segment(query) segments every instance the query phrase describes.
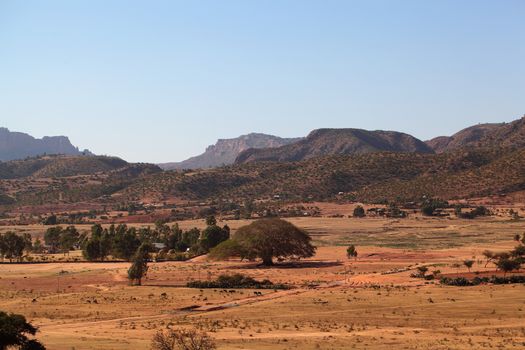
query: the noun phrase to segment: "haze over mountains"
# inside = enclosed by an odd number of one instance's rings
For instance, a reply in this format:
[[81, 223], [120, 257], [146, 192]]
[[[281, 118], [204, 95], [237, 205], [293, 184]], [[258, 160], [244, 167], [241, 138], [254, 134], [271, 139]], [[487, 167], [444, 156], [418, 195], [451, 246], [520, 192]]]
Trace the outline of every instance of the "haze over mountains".
[[19, 132], [11, 132], [6, 128], [0, 127], [0, 161], [5, 161], [17, 159], [22, 159], [28, 157], [32, 157], [45, 154], [60, 154], [71, 155], [92, 154], [86, 150], [82, 152], [76, 147], [72, 145], [67, 136], [54, 136], [50, 137], [46, 136], [41, 139], [35, 138], [27, 134]]

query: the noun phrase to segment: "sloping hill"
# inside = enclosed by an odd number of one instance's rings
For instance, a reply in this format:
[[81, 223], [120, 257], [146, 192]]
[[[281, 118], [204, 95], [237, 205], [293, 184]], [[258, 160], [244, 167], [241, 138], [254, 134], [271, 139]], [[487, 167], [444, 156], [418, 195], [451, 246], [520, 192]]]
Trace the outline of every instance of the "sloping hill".
[[46, 156], [42, 157], [38, 157], [21, 160], [16, 160], [0, 163], [0, 179], [9, 179], [29, 177], [43, 178], [54, 177], [63, 177], [79, 175], [87, 175], [101, 172], [105, 172], [125, 167], [129, 164], [121, 158], [101, 156]]
[[106, 198], [120, 191], [148, 176], [162, 172], [158, 166], [152, 164], [128, 163], [121, 159], [113, 157], [95, 156], [47, 156], [0, 163], [0, 205], [4, 204], [27, 205], [52, 205], [60, 203], [77, 203], [81, 201], [91, 201]]
[[437, 153], [449, 152], [460, 149], [471, 148], [497, 148], [502, 147], [518, 149], [525, 148], [525, 115], [524, 117], [509, 123], [500, 123], [480, 124], [464, 129], [449, 137], [443, 136], [435, 138], [425, 143]]
[[37, 139], [27, 134], [19, 132], [12, 132], [5, 128], [0, 128], [0, 161], [5, 161], [47, 154], [61, 154], [70, 155], [91, 154], [90, 152], [86, 150], [82, 152], [76, 147], [72, 145], [68, 138], [64, 136], [43, 137], [42, 139]]
[[273, 148], [289, 144], [300, 140], [300, 138], [284, 138], [258, 133], [253, 133], [230, 139], [219, 139], [215, 145], [209, 146], [203, 154], [193, 157], [181, 162], [159, 164], [159, 166], [165, 170], [186, 169], [203, 169], [232, 164], [240, 153], [245, 150], [251, 148]]
[[402, 152], [433, 153], [433, 150], [423, 142], [407, 134], [391, 131], [370, 131], [358, 129], [318, 129], [313, 131], [304, 139], [288, 145], [272, 149], [249, 149], [241, 153], [236, 160], [237, 164], [258, 161], [299, 161], [321, 156], [334, 155], [360, 154], [385, 151], [394, 152]]
[[433, 154], [398, 152], [376, 152], [364, 154], [326, 156], [297, 162], [252, 162], [208, 170], [187, 173], [165, 172], [146, 177], [140, 183], [133, 184], [122, 192], [124, 196], [136, 198], [143, 190], [150, 197], [161, 199], [172, 197], [184, 198], [196, 200], [213, 200], [242, 201], [246, 199], [270, 200], [276, 195], [285, 200], [332, 200], [342, 191], [347, 199], [371, 202], [377, 202], [420, 199], [424, 195], [441, 197], [446, 199], [471, 197], [479, 195], [505, 193], [525, 189], [525, 151], [505, 149], [475, 149], [475, 150]]
[[491, 133], [505, 125], [504, 123], [493, 123], [489, 124], [480, 124], [466, 128], [451, 136], [442, 136], [434, 138], [425, 143], [437, 153], [441, 153], [459, 149], [464, 147], [476, 145]]

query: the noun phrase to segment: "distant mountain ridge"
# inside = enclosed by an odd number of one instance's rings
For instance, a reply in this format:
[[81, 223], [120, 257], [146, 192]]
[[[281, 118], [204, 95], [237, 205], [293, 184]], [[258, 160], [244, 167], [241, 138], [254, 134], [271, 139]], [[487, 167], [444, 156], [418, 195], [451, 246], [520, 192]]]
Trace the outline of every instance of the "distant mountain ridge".
[[204, 169], [233, 164], [238, 155], [244, 150], [252, 148], [256, 149], [263, 148], [275, 148], [295, 142], [302, 138], [285, 138], [259, 133], [251, 133], [246, 135], [242, 135], [236, 138], [226, 139], [220, 139], [213, 145], [208, 146], [203, 154], [193, 157], [181, 162], [157, 164], [164, 170], [184, 169]]
[[0, 127], [0, 161], [7, 161], [47, 154], [58, 154], [71, 155], [92, 154], [87, 150], [81, 151], [76, 147], [72, 145], [68, 137], [64, 136], [46, 136], [41, 139], [39, 139], [25, 133], [17, 132], [13, 132], [6, 128]]
[[422, 141], [410, 135], [401, 132], [377, 130], [371, 131], [360, 129], [318, 129], [313, 131], [305, 138], [294, 143], [271, 149], [249, 149], [240, 153], [235, 162], [237, 164], [259, 161], [298, 161], [330, 155], [339, 155], [360, 154], [378, 152], [399, 152], [422, 153], [430, 154], [435, 152], [429, 146]]
[[437, 137], [427, 141], [425, 143], [437, 153], [441, 153], [453, 151], [463, 148], [481, 147], [484, 148], [503, 147], [514, 148], [525, 148], [525, 116], [520, 119], [507, 123], [491, 123], [475, 125], [464, 129], [449, 137], [445, 136]]
[[440, 136], [427, 141], [425, 143], [437, 153], [442, 153], [473, 145], [480, 142], [482, 140], [489, 134], [495, 130], [506, 124], [504, 123], [492, 123], [488, 124], [482, 124], [471, 126], [460, 131], [451, 136]]

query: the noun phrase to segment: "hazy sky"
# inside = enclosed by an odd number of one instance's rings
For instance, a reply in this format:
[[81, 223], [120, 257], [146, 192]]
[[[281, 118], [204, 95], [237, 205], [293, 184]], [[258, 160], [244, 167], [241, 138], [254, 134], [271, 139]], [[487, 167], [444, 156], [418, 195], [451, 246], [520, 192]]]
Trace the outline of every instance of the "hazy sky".
[[0, 0], [0, 125], [40, 137], [46, 135], [68, 135], [74, 144], [100, 154], [118, 155], [129, 161], [163, 162], [180, 160], [199, 153], [219, 138], [228, 138], [251, 132], [262, 132], [283, 136], [303, 136], [313, 129], [323, 127], [351, 127], [404, 131], [422, 139], [453, 132], [479, 122], [494, 122], [515, 120], [525, 113], [525, 1], [499, 0], [329, 1], [250, 0], [126, 1], [107, 0], [57, 1]]

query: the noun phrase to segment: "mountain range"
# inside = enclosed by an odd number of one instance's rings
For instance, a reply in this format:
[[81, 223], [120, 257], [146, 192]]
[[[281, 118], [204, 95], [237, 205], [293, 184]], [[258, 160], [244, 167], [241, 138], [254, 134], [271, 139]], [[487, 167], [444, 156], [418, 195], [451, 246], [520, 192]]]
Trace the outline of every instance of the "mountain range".
[[163, 170], [190, 169], [205, 169], [234, 164], [264, 161], [277, 161], [282, 162], [299, 161], [324, 156], [362, 154], [378, 152], [402, 152], [427, 154], [448, 152], [467, 147], [478, 147], [511, 146], [525, 147], [525, 136], [515, 132], [525, 123], [524, 118], [510, 123], [501, 123], [479, 124], [464, 129], [451, 136], [440, 136], [424, 142], [408, 134], [394, 131], [385, 131], [381, 130], [371, 131], [360, 129], [345, 128], [337, 129], [316, 129], [304, 138], [281, 138], [270, 135], [253, 133], [230, 139], [221, 139], [215, 144], [208, 147], [204, 153], [181, 162], [158, 164]]
[[[162, 170], [206, 169], [235, 164], [264, 161], [278, 161], [283, 162], [300, 161], [323, 156], [362, 154], [380, 152], [403, 152], [428, 154], [449, 152], [468, 147], [525, 147], [525, 117], [510, 123], [501, 123], [479, 124], [464, 129], [451, 136], [440, 136], [424, 142], [410, 135], [401, 132], [380, 130], [372, 131], [348, 128], [336, 129], [315, 129], [307, 137], [285, 138], [259, 133], [252, 133], [229, 139], [220, 139], [213, 145], [208, 146], [204, 153], [180, 162], [157, 164]], [[0, 162], [42, 155], [62, 154], [67, 155], [93, 155], [87, 150], [81, 151], [71, 143], [66, 136], [45, 137], [38, 139], [22, 132], [12, 132], [5, 128], [0, 128]]]
[[[449, 137], [441, 137], [424, 142], [406, 134], [387, 131], [368, 131], [356, 129], [316, 129], [303, 139], [282, 141], [289, 144], [263, 149], [246, 149], [238, 154], [236, 163], [203, 170], [163, 171], [158, 166], [150, 164], [132, 164], [113, 157], [66, 155], [54, 156], [42, 156], [0, 163], [0, 204], [32, 206], [46, 204], [102, 203], [162, 202], [169, 200], [190, 200], [237, 203], [247, 200], [271, 200], [277, 194], [283, 199], [296, 201], [331, 200], [343, 193], [346, 199], [374, 203], [408, 200], [415, 201], [426, 196], [455, 199], [508, 194], [525, 191], [525, 117], [510, 123], [482, 124], [464, 129]], [[232, 144], [229, 160], [249, 143], [245, 140], [237, 142], [232, 140], [215, 145]], [[209, 149], [217, 153], [217, 146]]]
[[0, 127], [0, 161], [5, 161], [30, 157], [47, 154], [58, 154], [71, 155], [92, 154], [87, 150], [81, 151], [76, 147], [72, 145], [67, 136], [54, 136], [50, 137], [46, 136], [41, 139], [35, 138], [27, 134], [19, 132], [12, 132], [6, 128]]

